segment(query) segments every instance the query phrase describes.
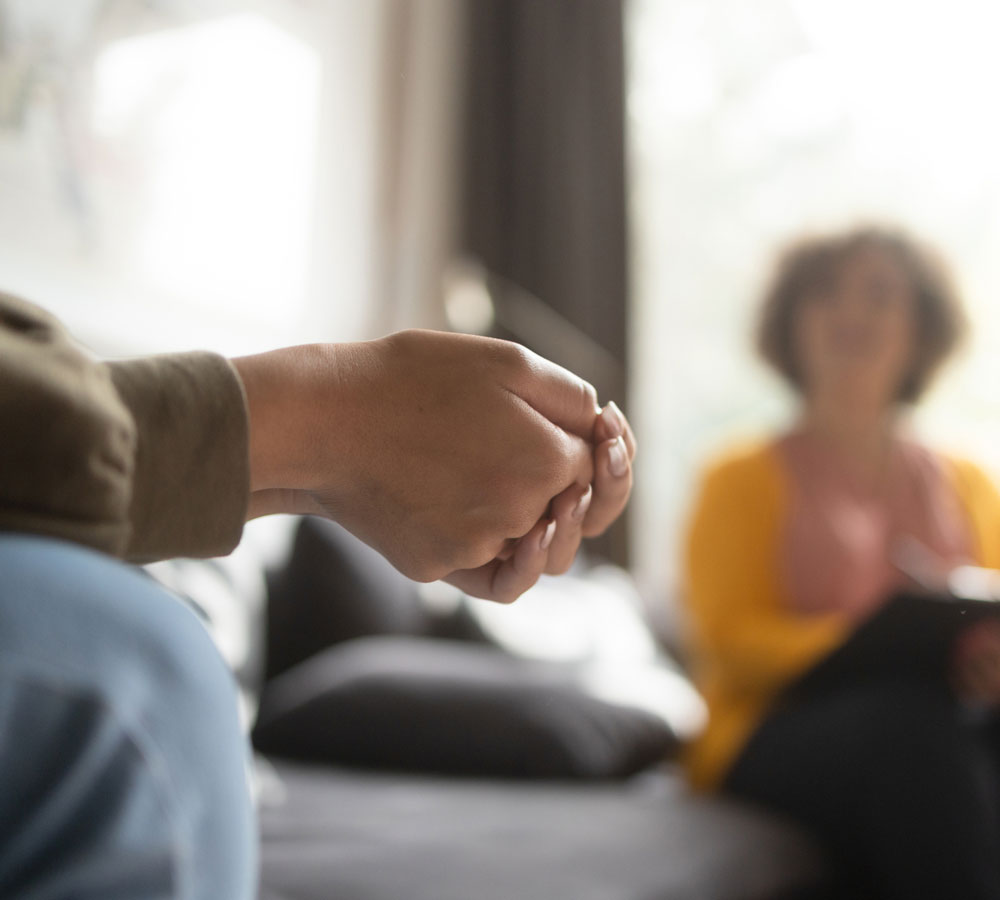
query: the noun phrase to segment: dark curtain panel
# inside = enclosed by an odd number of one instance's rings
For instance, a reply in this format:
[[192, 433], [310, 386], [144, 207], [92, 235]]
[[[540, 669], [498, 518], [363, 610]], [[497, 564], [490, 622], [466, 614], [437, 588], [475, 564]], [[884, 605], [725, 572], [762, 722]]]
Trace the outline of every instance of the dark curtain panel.
[[[612, 398], [624, 406], [627, 356], [627, 302], [624, 107], [623, 0], [469, 0], [467, 7], [467, 92], [464, 112], [463, 187], [460, 215], [460, 249], [486, 268], [496, 311], [496, 334], [517, 340], [589, 379], [597, 388], [602, 402]], [[625, 526], [621, 523], [596, 549], [619, 562], [626, 562]]]

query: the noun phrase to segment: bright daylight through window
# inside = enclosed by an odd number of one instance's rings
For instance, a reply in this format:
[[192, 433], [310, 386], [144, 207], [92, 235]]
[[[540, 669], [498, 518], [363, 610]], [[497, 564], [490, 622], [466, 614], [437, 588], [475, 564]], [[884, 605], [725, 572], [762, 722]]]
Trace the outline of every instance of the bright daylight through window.
[[919, 415], [918, 425], [936, 444], [959, 449], [995, 469], [1000, 468], [1000, 272], [1000, 120], [995, 113], [1000, 56], [996, 51], [1000, 6], [973, 0], [924, 5], [898, 0], [670, 0], [631, 0], [629, 30], [630, 72], [629, 113], [633, 217], [633, 420], [644, 437], [634, 511], [637, 569], [647, 592], [670, 592], [675, 586], [675, 554], [693, 477], [708, 453], [738, 435], [757, 435], [789, 415], [783, 393], [752, 357], [750, 331], [757, 292], [779, 245], [804, 230], [875, 220], [901, 223], [939, 246], [956, 270], [975, 328], [968, 355], [948, 373]]

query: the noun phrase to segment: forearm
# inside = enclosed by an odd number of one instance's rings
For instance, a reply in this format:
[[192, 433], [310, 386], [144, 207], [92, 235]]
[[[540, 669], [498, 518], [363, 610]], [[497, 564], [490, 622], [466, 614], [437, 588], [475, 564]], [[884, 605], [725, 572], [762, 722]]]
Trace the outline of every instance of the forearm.
[[[0, 447], [0, 527], [65, 537], [138, 561], [182, 555], [219, 556], [236, 547], [246, 518], [277, 512], [314, 513], [332, 517], [389, 558], [403, 572], [422, 581], [498, 564], [480, 593], [510, 599], [528, 586], [547, 565], [557, 570], [567, 565], [585, 527], [590, 534], [612, 521], [627, 500], [634, 440], [625, 420], [611, 414], [612, 430], [600, 430], [594, 390], [581, 379], [516, 345], [486, 338], [413, 331], [363, 343], [301, 346], [228, 361], [211, 353], [180, 354], [100, 364], [80, 351], [52, 317], [24, 302], [0, 296], [0, 421], [10, 437]], [[525, 552], [500, 560], [502, 549], [530, 534]], [[577, 508], [593, 480], [593, 503]], [[554, 546], [552, 516], [563, 520]]]

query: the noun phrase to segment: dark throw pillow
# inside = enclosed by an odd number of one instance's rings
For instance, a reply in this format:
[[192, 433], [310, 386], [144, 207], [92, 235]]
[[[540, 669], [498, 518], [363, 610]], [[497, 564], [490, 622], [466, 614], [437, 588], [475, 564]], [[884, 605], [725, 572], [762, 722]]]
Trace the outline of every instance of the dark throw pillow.
[[277, 675], [333, 645], [359, 637], [381, 634], [435, 636], [484, 641], [484, 634], [463, 606], [449, 614], [436, 614], [425, 607], [419, 596], [420, 585], [398, 572], [388, 561], [337, 523], [316, 517], [304, 517], [298, 526], [289, 559], [283, 568], [268, 576], [267, 678]]
[[255, 747], [265, 753], [308, 761], [457, 775], [551, 778], [622, 778], [666, 757], [676, 746], [675, 736], [663, 720], [651, 713], [598, 700], [571, 683], [564, 667], [528, 662], [487, 647], [443, 640], [379, 637], [354, 640], [326, 651], [281, 675], [265, 688], [254, 734]]

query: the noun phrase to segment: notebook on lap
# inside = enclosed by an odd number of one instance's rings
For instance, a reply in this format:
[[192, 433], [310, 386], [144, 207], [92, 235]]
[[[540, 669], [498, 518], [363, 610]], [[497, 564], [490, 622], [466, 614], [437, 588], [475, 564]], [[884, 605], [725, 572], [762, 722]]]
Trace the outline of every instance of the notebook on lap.
[[839, 687], [854, 680], [865, 679], [911, 677], [947, 677], [955, 639], [969, 626], [988, 617], [1000, 617], [1000, 571], [961, 566], [951, 573], [946, 590], [933, 592], [917, 589], [895, 595], [869, 618], [861, 623], [848, 640], [819, 662], [797, 681], [789, 693], [794, 696]]

